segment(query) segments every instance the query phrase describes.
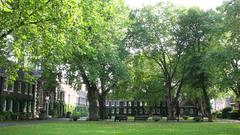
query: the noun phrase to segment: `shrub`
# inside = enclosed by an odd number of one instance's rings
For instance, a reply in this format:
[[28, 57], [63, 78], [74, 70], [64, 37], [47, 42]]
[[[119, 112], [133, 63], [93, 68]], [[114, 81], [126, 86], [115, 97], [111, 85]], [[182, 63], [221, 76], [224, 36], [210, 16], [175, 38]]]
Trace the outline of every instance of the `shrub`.
[[32, 114], [33, 113], [30, 112], [26, 113], [26, 115], [27, 119], [31, 119], [32, 118]]
[[13, 113], [9, 112], [3, 112], [4, 120], [7, 121], [12, 120], [11, 115]]
[[66, 114], [66, 118], [71, 118], [71, 112], [67, 112]]
[[49, 115], [51, 115], [53, 117], [57, 117], [57, 110], [53, 109], [49, 110]]
[[189, 116], [183, 116], [184, 121], [185, 120], [188, 120]]
[[78, 112], [74, 112], [73, 111], [72, 118], [73, 121], [77, 121], [80, 117], [80, 113]]
[[0, 117], [0, 122], [2, 122], [6, 119], [5, 118], [2, 114], [1, 112]]
[[18, 120], [19, 118], [19, 113], [11, 113], [11, 119], [14, 120]]
[[227, 107], [223, 109], [222, 112], [222, 118], [229, 118], [229, 115], [228, 117], [229, 113], [230, 112], [234, 109], [231, 107]]
[[193, 120], [197, 122], [203, 121], [202, 117], [198, 116], [199, 117], [194, 117]]

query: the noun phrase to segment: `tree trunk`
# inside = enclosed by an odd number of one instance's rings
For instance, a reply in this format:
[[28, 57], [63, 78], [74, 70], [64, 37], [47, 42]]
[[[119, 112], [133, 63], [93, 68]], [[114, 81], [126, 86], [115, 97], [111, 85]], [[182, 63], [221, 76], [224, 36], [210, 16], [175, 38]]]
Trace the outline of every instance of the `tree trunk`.
[[203, 94], [206, 105], [206, 109], [208, 118], [208, 121], [210, 122], [214, 121], [212, 119], [211, 109], [211, 105], [210, 100], [206, 89], [203, 84], [202, 91], [203, 89]]
[[88, 93], [87, 95], [89, 102], [89, 119], [87, 120], [92, 121], [98, 121], [99, 119], [98, 113], [97, 98], [97, 90], [91, 87], [92, 88], [88, 89]]
[[176, 104], [172, 102], [167, 101], [168, 112], [168, 116], [167, 119], [170, 120], [176, 120]]
[[165, 87], [167, 91], [166, 99], [167, 105], [167, 110], [168, 114], [167, 119], [170, 120], [175, 120], [176, 118], [176, 106], [172, 99], [171, 88], [172, 90], [171, 86], [171, 82], [167, 82]]
[[99, 115], [101, 120], [105, 120], [107, 116], [107, 110], [105, 102], [106, 102], [106, 95], [102, 94], [103, 95], [100, 95], [98, 100], [99, 102]]

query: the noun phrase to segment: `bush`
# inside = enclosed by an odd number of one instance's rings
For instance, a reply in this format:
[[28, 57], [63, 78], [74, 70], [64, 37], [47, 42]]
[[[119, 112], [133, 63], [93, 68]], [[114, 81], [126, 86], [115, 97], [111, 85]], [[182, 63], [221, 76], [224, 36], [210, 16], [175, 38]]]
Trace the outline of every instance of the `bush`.
[[2, 122], [6, 119], [5, 118], [1, 113], [0, 115], [0, 122]]
[[78, 112], [73, 112], [72, 117], [71, 117], [73, 121], [77, 121], [80, 117], [80, 113]]
[[18, 120], [19, 118], [19, 114], [17, 113], [11, 113], [11, 119], [14, 120]]
[[189, 116], [183, 116], [184, 121], [185, 120], [188, 120]]
[[71, 118], [71, 112], [67, 112], [66, 114], [66, 118]]
[[199, 117], [194, 117], [193, 120], [197, 122], [203, 121], [202, 117], [198, 116]]
[[2, 115], [3, 113], [4, 121], [8, 121], [12, 120], [11, 114], [13, 113], [10, 112], [3, 112]]
[[50, 110], [49, 111], [49, 115], [50, 115], [55, 118], [56, 116], [57, 118], [57, 110], [53, 109], [52, 109]]
[[223, 109], [222, 112], [222, 118], [229, 118], [228, 114], [229, 116], [229, 113], [234, 109], [231, 107], [227, 107]]
[[31, 119], [32, 118], [32, 114], [33, 113], [30, 112], [26, 113], [26, 115], [27, 119]]

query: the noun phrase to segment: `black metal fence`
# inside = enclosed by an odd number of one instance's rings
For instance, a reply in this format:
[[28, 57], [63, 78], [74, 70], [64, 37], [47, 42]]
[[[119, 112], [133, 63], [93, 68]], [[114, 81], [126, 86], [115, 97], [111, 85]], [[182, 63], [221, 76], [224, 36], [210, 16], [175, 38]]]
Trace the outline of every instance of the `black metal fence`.
[[[162, 117], [168, 116], [167, 115], [167, 110], [166, 103], [162, 102], [153, 106], [148, 106], [146, 102], [136, 101], [108, 101], [106, 102], [107, 112], [109, 117], [119, 115], [126, 115], [130, 116], [141, 115], [158, 115]], [[198, 115], [199, 109], [195, 106], [181, 106], [181, 105], [176, 107], [177, 113], [177, 115], [183, 116], [187, 116], [194, 117]]]

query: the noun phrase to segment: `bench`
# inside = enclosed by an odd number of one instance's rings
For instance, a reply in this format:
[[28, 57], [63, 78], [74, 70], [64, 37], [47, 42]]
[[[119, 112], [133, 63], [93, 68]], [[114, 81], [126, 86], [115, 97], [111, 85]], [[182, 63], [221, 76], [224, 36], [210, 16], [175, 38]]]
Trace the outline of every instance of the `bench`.
[[114, 122], [115, 121], [127, 120], [128, 116], [127, 118], [127, 115], [119, 115], [115, 116]]
[[134, 118], [134, 120], [142, 120], [146, 121], [148, 119], [148, 115], [136, 115]]

